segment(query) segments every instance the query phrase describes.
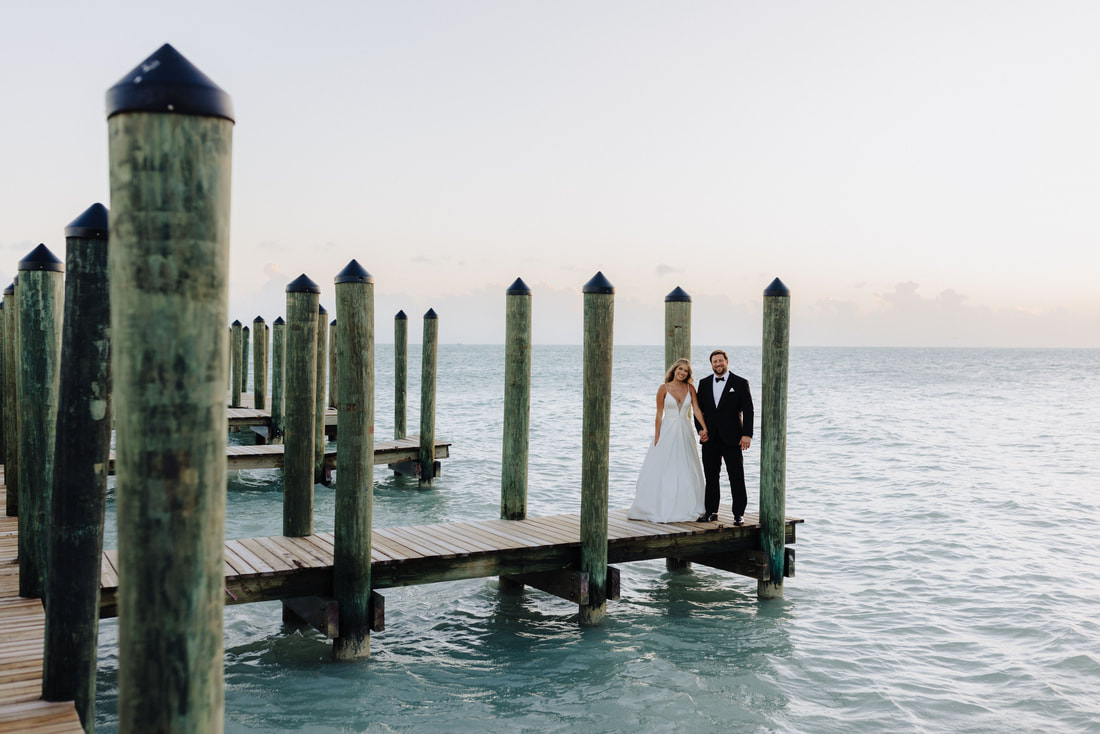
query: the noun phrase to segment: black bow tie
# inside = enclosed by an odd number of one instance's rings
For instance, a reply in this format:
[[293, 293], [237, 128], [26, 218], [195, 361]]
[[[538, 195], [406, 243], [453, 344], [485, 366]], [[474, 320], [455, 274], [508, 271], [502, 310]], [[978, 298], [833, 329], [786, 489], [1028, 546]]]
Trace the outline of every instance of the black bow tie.
[[725, 377], [716, 377], [714, 378], [716, 382], [720, 382], [726, 379]]

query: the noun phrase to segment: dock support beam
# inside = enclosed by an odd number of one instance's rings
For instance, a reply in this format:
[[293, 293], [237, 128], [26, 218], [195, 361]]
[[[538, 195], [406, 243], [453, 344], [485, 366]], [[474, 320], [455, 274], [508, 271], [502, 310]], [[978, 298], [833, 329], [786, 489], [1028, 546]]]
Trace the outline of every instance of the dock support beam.
[[665, 330], [664, 353], [664, 369], [668, 370], [677, 359], [691, 359], [691, 321], [692, 299], [690, 295], [681, 288], [677, 287], [665, 297]]
[[501, 519], [520, 520], [526, 518], [527, 498], [530, 409], [531, 344], [531, 314], [532, 306], [531, 289], [519, 277], [506, 291], [505, 382], [503, 427]]
[[254, 409], [266, 409], [267, 379], [267, 329], [264, 319], [258, 315], [253, 322], [253, 385]]
[[49, 701], [74, 701], [79, 718], [87, 731], [94, 725], [94, 714], [100, 578], [107, 485], [107, 471], [111, 431], [110, 302], [108, 279], [108, 211], [102, 204], [94, 204], [66, 227], [67, 250], [60, 386], [48, 561], [46, 598], [65, 601], [47, 605], [42, 699]]
[[271, 380], [272, 388], [270, 413], [271, 417], [271, 430], [268, 438], [269, 442], [281, 442], [284, 430], [285, 379], [286, 335], [286, 325], [284, 319], [280, 316], [273, 322], [272, 337], [272, 371]]
[[374, 337], [373, 278], [353, 259], [335, 279], [336, 311], [335, 331], [337, 374], [341, 384], [334, 392], [338, 397], [337, 418], [340, 447], [337, 456], [335, 508], [333, 583], [334, 595], [338, 603], [339, 631], [332, 648], [335, 660], [353, 660], [369, 656], [370, 640], [372, 507], [373, 495]]
[[329, 386], [328, 403], [328, 408], [337, 408], [338, 392], [338, 369], [337, 346], [337, 321], [335, 318], [329, 325], [328, 366], [328, 382]]
[[584, 346], [583, 351], [582, 484], [580, 525], [581, 559], [580, 570], [589, 576], [589, 602], [579, 606], [579, 621], [582, 626], [595, 626], [601, 623], [606, 614], [608, 559], [608, 495], [614, 301], [614, 288], [600, 271], [583, 287]]
[[408, 367], [407, 360], [408, 338], [408, 320], [405, 311], [401, 310], [394, 316], [394, 356], [395, 360], [394, 407], [394, 440], [405, 439], [407, 433], [407, 379]]
[[31, 598], [44, 598], [47, 572], [47, 540], [51, 507], [55, 434], [59, 387], [63, 292], [63, 263], [41, 243], [18, 264], [20, 278], [17, 289], [19, 345], [18, 368], [19, 442], [18, 446], [19, 526], [18, 548], [19, 564], [19, 596]]
[[316, 338], [320, 287], [304, 274], [287, 286], [287, 326], [285, 364], [285, 379], [284, 500], [283, 535], [293, 537], [302, 537], [312, 534], [313, 518], [315, 416], [316, 364]]
[[761, 547], [767, 557], [769, 569], [767, 579], [758, 581], [758, 597], [762, 599], [783, 597], [783, 579], [785, 575], [785, 497], [786, 437], [790, 304], [790, 290], [777, 278], [764, 290], [763, 300], [761, 457], [760, 462], [760, 497]]
[[434, 449], [435, 435], [436, 372], [438, 347], [438, 318], [433, 309], [429, 309], [424, 318], [423, 335], [419, 451], [419, 487], [431, 487], [436, 470]]
[[324, 453], [326, 438], [325, 430], [326, 394], [326, 385], [328, 372], [326, 368], [328, 354], [327, 343], [328, 325], [327, 310], [319, 303], [317, 310], [315, 376], [316, 382], [314, 396], [314, 483], [325, 483], [327, 473], [324, 461]]
[[239, 320], [235, 320], [231, 325], [230, 343], [231, 363], [231, 378], [230, 383], [231, 397], [230, 406], [234, 408], [242, 407], [243, 380], [242, 376], [243, 366], [243, 338], [242, 325]]
[[231, 169], [233, 116], [230, 98], [169, 45], [164, 45], [107, 92], [111, 202], [109, 259], [117, 442], [117, 506], [119, 546], [119, 731], [221, 732], [224, 718], [223, 637], [226, 464], [225, 374], [228, 368], [227, 340]]
[[[531, 290], [521, 279], [517, 278], [506, 292], [505, 381], [503, 428], [502, 477], [500, 518], [508, 520], [521, 520], [526, 517], [528, 473], [530, 408], [531, 340]], [[523, 590], [524, 581], [516, 577], [499, 577], [501, 591], [516, 592]], [[585, 601], [587, 601], [587, 578], [585, 575], [583, 588]], [[580, 597], [569, 599], [580, 604]], [[572, 591], [575, 585], [571, 581], [569, 587]]]
[[[9, 400], [5, 386], [5, 379], [6, 369], [4, 357], [6, 343], [11, 337], [5, 318], [4, 302], [0, 299], [0, 460], [5, 460], [9, 439], [9, 429], [6, 418], [8, 412], [14, 409], [13, 402]], [[18, 501], [17, 495], [10, 486], [5, 489], [6, 494], [7, 516], [17, 517]], [[12, 497], [15, 496], [16, 508], [10, 508]]]
[[18, 516], [18, 413], [19, 409], [17, 398], [18, 349], [17, 344], [17, 308], [15, 298], [15, 286], [14, 282], [3, 290], [3, 341], [2, 345], [4, 406], [3, 419], [5, 432], [4, 471], [7, 497], [6, 510], [7, 516], [14, 517]]
[[250, 338], [250, 329], [246, 324], [242, 330], [242, 362], [241, 385], [241, 392], [246, 394], [247, 390], [248, 367], [250, 350], [249, 348]]
[[[691, 360], [691, 319], [692, 297], [680, 287], [677, 287], [665, 297], [665, 331], [664, 354], [664, 370], [667, 371], [675, 361], [682, 358]], [[669, 556], [666, 560], [666, 570], [690, 569], [691, 562]]]

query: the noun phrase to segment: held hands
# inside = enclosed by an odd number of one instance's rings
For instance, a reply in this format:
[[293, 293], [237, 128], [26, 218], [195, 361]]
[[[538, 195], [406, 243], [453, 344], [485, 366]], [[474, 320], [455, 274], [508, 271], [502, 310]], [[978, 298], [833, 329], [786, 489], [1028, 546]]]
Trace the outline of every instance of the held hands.
[[751, 444], [751, 437], [747, 436], [742, 436], [740, 440], [740, 446], [743, 451], [748, 450]]
[[699, 432], [700, 442], [704, 443], [708, 441], [709, 437], [708, 433], [706, 429], [703, 429]]

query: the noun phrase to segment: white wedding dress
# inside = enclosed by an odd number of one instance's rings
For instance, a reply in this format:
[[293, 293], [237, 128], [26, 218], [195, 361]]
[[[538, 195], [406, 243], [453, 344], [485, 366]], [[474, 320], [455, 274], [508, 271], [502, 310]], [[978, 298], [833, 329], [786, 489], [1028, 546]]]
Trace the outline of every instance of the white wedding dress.
[[694, 521], [705, 511], [704, 498], [704, 480], [692, 415], [690, 396], [686, 396], [682, 405], [678, 405], [674, 397], [666, 392], [660, 434], [656, 445], [651, 444], [646, 454], [637, 482], [635, 499], [628, 513], [630, 519], [664, 522]]

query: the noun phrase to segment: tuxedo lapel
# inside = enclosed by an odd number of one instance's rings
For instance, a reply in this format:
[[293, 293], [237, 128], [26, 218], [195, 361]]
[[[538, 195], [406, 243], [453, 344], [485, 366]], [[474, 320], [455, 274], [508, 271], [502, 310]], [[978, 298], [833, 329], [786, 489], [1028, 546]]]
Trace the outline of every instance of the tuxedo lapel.
[[702, 402], [700, 406], [704, 413], [709, 412], [705, 409], [717, 407], [713, 397], [713, 376], [708, 376], [700, 381], [699, 389], [697, 390], [697, 394]]

